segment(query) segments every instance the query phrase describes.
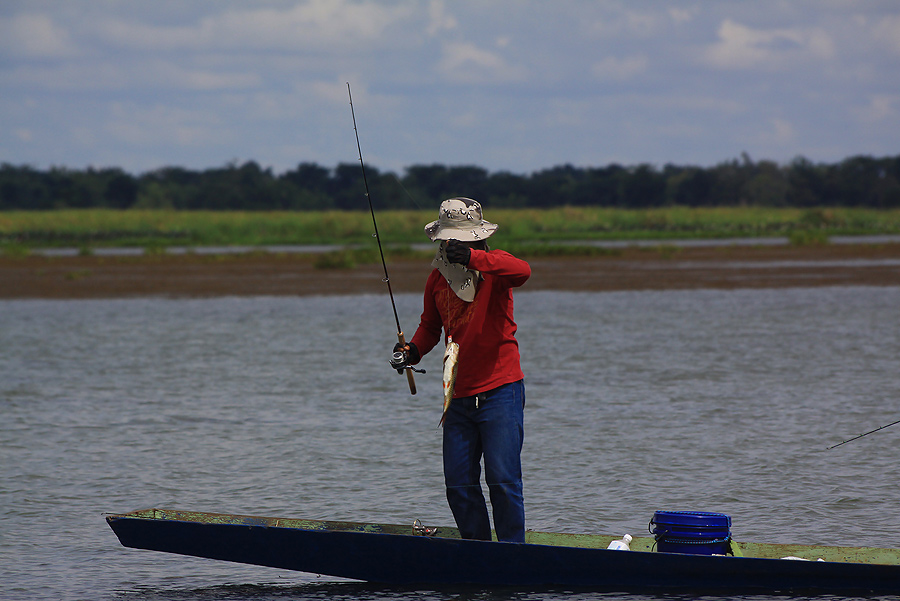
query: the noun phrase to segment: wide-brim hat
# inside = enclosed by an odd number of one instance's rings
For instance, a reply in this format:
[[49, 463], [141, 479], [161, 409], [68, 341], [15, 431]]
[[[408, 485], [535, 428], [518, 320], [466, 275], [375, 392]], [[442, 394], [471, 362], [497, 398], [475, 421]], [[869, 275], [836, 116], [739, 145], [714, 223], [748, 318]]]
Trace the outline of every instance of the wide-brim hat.
[[431, 241], [455, 239], [461, 241], [469, 242], [483, 240], [491, 236], [497, 229], [499, 225], [483, 220], [481, 205], [475, 200], [464, 197], [455, 197], [443, 201], [440, 206], [439, 213], [439, 219], [427, 224], [424, 229]]

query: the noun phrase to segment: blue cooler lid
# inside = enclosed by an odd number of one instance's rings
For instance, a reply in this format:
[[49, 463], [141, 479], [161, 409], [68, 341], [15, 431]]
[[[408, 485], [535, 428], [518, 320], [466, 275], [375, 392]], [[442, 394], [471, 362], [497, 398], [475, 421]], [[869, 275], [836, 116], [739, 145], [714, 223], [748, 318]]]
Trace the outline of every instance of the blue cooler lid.
[[673, 525], [706, 528], [730, 529], [731, 523], [731, 518], [728, 514], [709, 512], [671, 511], [656, 511], [651, 523], [666, 525]]

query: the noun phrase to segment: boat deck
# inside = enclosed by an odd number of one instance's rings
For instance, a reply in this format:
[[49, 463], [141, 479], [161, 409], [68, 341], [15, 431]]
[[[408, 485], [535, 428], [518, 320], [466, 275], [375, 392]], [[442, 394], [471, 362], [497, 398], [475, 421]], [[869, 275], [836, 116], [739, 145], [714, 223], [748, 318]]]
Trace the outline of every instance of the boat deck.
[[[430, 527], [417, 523], [406, 525], [314, 520], [291, 518], [265, 517], [153, 508], [108, 516], [112, 518], [132, 518], [150, 520], [188, 522], [202, 524], [248, 526], [334, 532], [354, 532], [374, 534], [421, 536], [449, 539], [460, 539], [459, 530], [449, 527]], [[900, 565], [900, 550], [871, 547], [846, 547], [834, 546], [740, 542], [732, 540], [730, 544], [731, 554], [736, 557], [771, 559], [795, 558], [801, 560], [889, 565]], [[609, 543], [621, 537], [612, 535], [556, 533], [526, 531], [526, 544], [548, 546], [587, 549], [606, 549]], [[634, 537], [630, 544], [631, 552], [656, 553], [656, 542], [652, 536]]]

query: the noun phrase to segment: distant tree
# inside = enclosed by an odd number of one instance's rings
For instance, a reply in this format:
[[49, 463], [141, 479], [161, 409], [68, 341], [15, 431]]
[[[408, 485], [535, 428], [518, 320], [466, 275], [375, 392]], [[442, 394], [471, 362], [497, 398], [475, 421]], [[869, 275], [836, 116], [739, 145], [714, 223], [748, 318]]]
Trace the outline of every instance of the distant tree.
[[665, 199], [666, 182], [661, 173], [653, 166], [649, 164], [641, 164], [629, 173], [629, 177], [623, 180], [621, 199], [622, 206], [626, 208], [643, 208], [658, 207], [664, 205]]
[[96, 192], [95, 186], [91, 186], [96, 182], [95, 173], [91, 168], [86, 172], [80, 172], [60, 167], [51, 167], [47, 177], [48, 186], [50, 195], [53, 200], [53, 208], [67, 207], [72, 208], [86, 208], [102, 206], [102, 196]]
[[[479, 198], [485, 198], [488, 190], [488, 171], [480, 167], [468, 165], [466, 166], [458, 166], [449, 168], [447, 172], [446, 181], [447, 189], [440, 195], [444, 197], [461, 196]], [[434, 200], [443, 200], [443, 198]]]
[[624, 182], [629, 176], [628, 170], [623, 166], [616, 164], [612, 164], [605, 167], [590, 169], [588, 178], [589, 194], [580, 195], [584, 205], [613, 207], [623, 205], [624, 201], [622, 197]]
[[436, 200], [444, 198], [451, 188], [448, 182], [448, 168], [443, 165], [434, 164], [432, 165], [414, 165], [406, 168], [406, 173], [402, 180], [405, 186], [415, 198]]
[[169, 166], [142, 174], [138, 179], [138, 195], [134, 208], [161, 209], [167, 208], [182, 209], [190, 209], [199, 208], [195, 204], [196, 194], [201, 178], [201, 174], [179, 167]]
[[539, 207], [546, 207], [573, 204], [573, 190], [576, 186], [578, 179], [582, 176], [581, 171], [570, 164], [566, 164], [532, 173], [529, 184], [529, 192], [532, 206]]
[[672, 204], [692, 207], [709, 206], [715, 204], [715, 200], [712, 195], [712, 177], [708, 170], [695, 167], [679, 168], [667, 165], [663, 172], [666, 176], [666, 194], [667, 204]]
[[820, 205], [826, 196], [825, 188], [824, 168], [813, 163], [804, 157], [796, 157], [790, 164], [787, 173], [788, 187], [786, 194], [787, 205], [795, 207], [814, 207]]
[[44, 210], [53, 208], [53, 202], [48, 186], [49, 180], [48, 175], [29, 166], [18, 167], [5, 163], [0, 166], [0, 209], [9, 210]]
[[137, 202], [139, 188], [137, 180], [132, 176], [119, 169], [110, 169], [107, 174], [107, 179], [103, 196], [105, 205], [111, 208], [124, 209], [132, 206]]
[[299, 189], [314, 192], [324, 193], [328, 189], [330, 174], [329, 170], [314, 163], [305, 162], [299, 164], [295, 169], [284, 173], [280, 179], [288, 182]]
[[875, 193], [874, 206], [881, 208], [900, 208], [900, 156], [892, 158], [886, 158], [879, 161], [879, 163], [882, 168], [878, 174], [878, 180], [875, 187]]
[[755, 174], [743, 185], [740, 196], [742, 203], [757, 206], [782, 207], [786, 205], [786, 197], [788, 189], [788, 182], [783, 171], [776, 163], [769, 161], [760, 161], [755, 168]]
[[890, 159], [879, 160], [869, 156], [855, 156], [845, 159], [840, 164], [824, 166], [824, 203], [830, 205], [883, 207], [896, 206], [898, 179]]
[[300, 164], [294, 169], [283, 174], [279, 178], [279, 187], [285, 197], [285, 208], [295, 210], [334, 209], [334, 202], [329, 193], [331, 171], [314, 163], [306, 162]]
[[[755, 162], [744, 152], [740, 157], [708, 168], [667, 164], [660, 170], [653, 165], [585, 167], [564, 164], [522, 175], [504, 171], [492, 173], [478, 166], [412, 165], [401, 176], [368, 165], [365, 170], [375, 208], [431, 207], [440, 200], [455, 195], [467, 195], [496, 207], [602, 206], [645, 209], [664, 205], [697, 206], [731, 206], [736, 205], [813, 207], [854, 206], [881, 208], [900, 208], [900, 156], [887, 157], [853, 156], [835, 164], [815, 164], [801, 156], [783, 166], [767, 160]], [[332, 170], [307, 161], [279, 176], [253, 161], [197, 171], [171, 165], [135, 176], [116, 168], [74, 170], [57, 166], [42, 171], [26, 165], [0, 164], [0, 210], [107, 207], [119, 209], [155, 208], [233, 210], [367, 210], [362, 173], [357, 163], [341, 163]]]
[[[330, 185], [329, 193], [334, 200], [336, 208], [344, 210], [357, 210], [368, 209], [368, 202], [365, 196], [365, 185], [360, 164], [342, 163], [335, 168]], [[366, 166], [366, 180], [376, 181], [380, 176], [380, 172], [376, 167]]]
[[524, 208], [531, 205], [528, 189], [528, 182], [523, 176], [506, 171], [501, 171], [489, 175], [486, 185], [485, 205], [500, 208]]

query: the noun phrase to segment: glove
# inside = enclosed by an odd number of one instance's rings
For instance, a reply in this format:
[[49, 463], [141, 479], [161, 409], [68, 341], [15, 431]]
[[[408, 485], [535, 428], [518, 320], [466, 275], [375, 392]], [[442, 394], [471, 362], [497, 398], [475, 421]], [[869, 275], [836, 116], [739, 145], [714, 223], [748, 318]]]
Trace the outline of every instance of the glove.
[[417, 363], [422, 358], [415, 343], [409, 342], [402, 346], [399, 342], [393, 347], [393, 354], [389, 364], [400, 373], [408, 366]]
[[469, 247], [461, 243], [457, 240], [449, 240], [446, 246], [445, 251], [448, 261], [452, 263], [459, 263], [465, 266], [468, 264], [471, 256], [471, 251]]

